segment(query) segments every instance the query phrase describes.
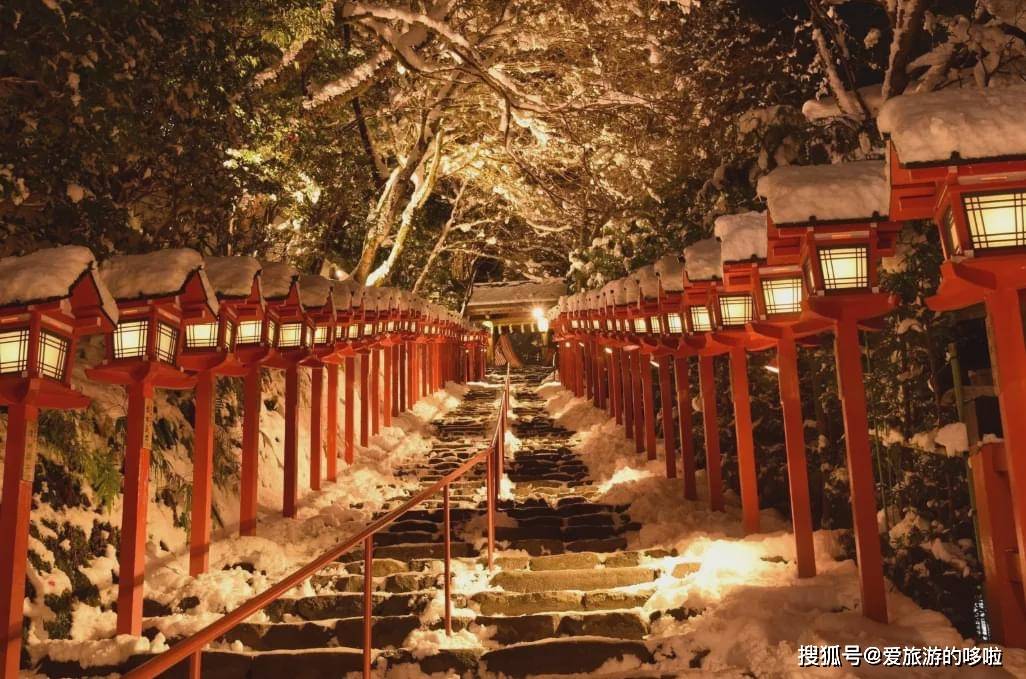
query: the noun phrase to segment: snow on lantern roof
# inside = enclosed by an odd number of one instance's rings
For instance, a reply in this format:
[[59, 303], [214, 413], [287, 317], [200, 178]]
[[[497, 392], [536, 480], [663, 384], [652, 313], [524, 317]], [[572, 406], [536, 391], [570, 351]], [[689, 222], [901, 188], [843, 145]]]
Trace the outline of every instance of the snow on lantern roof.
[[97, 271], [95, 257], [89, 249], [81, 246], [61, 246], [40, 250], [26, 255], [0, 258], [0, 307], [15, 305], [24, 306], [31, 304], [57, 300], [69, 297], [74, 287], [82, 278], [87, 276], [92, 279], [99, 298], [102, 310], [112, 323], [116, 323], [119, 315], [116, 303]]
[[362, 287], [357, 282], [350, 278], [335, 284], [333, 288], [333, 295], [335, 304], [337, 309], [347, 309], [351, 307], [353, 298], [357, 288]]
[[264, 297], [268, 299], [281, 299], [288, 296], [292, 282], [299, 274], [293, 266], [285, 262], [264, 262], [261, 274], [261, 283]]
[[617, 306], [621, 306], [628, 303], [627, 296], [627, 288], [625, 279], [622, 278], [612, 281], [613, 290], [612, 303]]
[[204, 257], [204, 266], [207, 277], [212, 287], [219, 297], [244, 298], [250, 295], [254, 279], [261, 271], [261, 264], [256, 258], [244, 256], [232, 256], [228, 257]]
[[952, 160], [980, 160], [1026, 155], [1026, 127], [1023, 123], [1023, 113], [1026, 108], [1026, 86], [983, 88], [972, 87], [902, 95], [885, 102], [878, 118], [879, 129], [890, 137], [903, 163], [945, 163]]
[[662, 257], [654, 263], [654, 268], [658, 277], [663, 290], [669, 292], [679, 292], [683, 290], [684, 264], [679, 257], [673, 254], [669, 254]]
[[627, 304], [637, 304], [640, 296], [640, 287], [635, 277], [631, 276], [627, 276], [622, 279], [624, 291], [624, 295]]
[[784, 166], [759, 179], [757, 192], [767, 200], [769, 212], [774, 222], [779, 225], [837, 221], [865, 221], [877, 218], [885, 218], [889, 211], [890, 187], [884, 161], [859, 161], [829, 165], [801, 166]]
[[566, 292], [566, 286], [561, 279], [552, 278], [539, 281], [509, 281], [490, 283], [474, 283], [467, 307], [482, 307], [500, 305], [520, 305], [535, 302], [554, 302], [558, 297]]
[[181, 293], [192, 275], [198, 273], [206, 295], [206, 303], [215, 315], [218, 309], [217, 297], [210, 285], [203, 267], [203, 258], [197, 251], [187, 248], [161, 250], [144, 254], [115, 256], [103, 262], [100, 267], [100, 276], [113, 297], [118, 301], [174, 295]]
[[684, 251], [685, 269], [689, 281], [696, 281], [716, 279], [722, 279], [721, 244], [717, 238], [711, 237], [697, 242], [690, 246], [686, 247]]
[[632, 275], [637, 281], [640, 287], [641, 293], [646, 299], [654, 299], [658, 298], [659, 292], [659, 280], [654, 267], [651, 265], [646, 265], [634, 271]]
[[714, 233], [721, 241], [721, 259], [722, 263], [750, 261], [752, 259], [765, 259], [767, 255], [767, 221], [765, 213], [755, 211], [718, 217], [715, 221]]
[[319, 308], [326, 305], [331, 297], [333, 285], [332, 281], [323, 277], [318, 275], [305, 274], [300, 276], [299, 281], [299, 288], [301, 303], [306, 308]]

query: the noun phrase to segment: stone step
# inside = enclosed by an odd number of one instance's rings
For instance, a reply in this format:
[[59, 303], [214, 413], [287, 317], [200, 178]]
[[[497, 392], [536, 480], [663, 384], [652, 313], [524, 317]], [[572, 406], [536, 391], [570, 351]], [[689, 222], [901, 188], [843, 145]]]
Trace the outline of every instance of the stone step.
[[531, 675], [587, 674], [596, 670], [609, 661], [621, 661], [630, 656], [643, 663], [653, 663], [653, 655], [642, 641], [633, 640], [611, 639], [600, 637], [577, 637], [562, 639], [549, 639], [512, 645], [486, 652], [481, 658], [481, 662], [488, 672], [514, 677], [525, 677]]
[[617, 591], [599, 590], [586, 592], [578, 591], [551, 591], [520, 593], [514, 592], [486, 591], [477, 593], [470, 597], [470, 601], [477, 607], [482, 615], [499, 615], [512, 616], [551, 612], [571, 612], [631, 609], [643, 606], [651, 595], [650, 589], [634, 591]]
[[544, 613], [516, 616], [477, 616], [472, 622], [495, 630], [489, 630], [491, 641], [505, 645], [546, 639], [555, 637], [596, 636], [624, 639], [643, 639], [650, 629], [641, 615], [632, 611], [604, 611], [606, 612], [561, 614], [553, 613]]
[[[277, 600], [265, 609], [268, 616], [273, 622], [282, 622], [286, 615], [293, 615], [307, 621], [311, 621], [362, 616], [363, 612], [363, 593], [339, 593], [335, 594], [282, 599]], [[377, 616], [421, 615], [434, 596], [434, 591], [391, 594], [376, 592], [372, 595], [372, 614]], [[460, 599], [459, 595], [454, 595], [454, 602]]]
[[[361, 648], [363, 641], [363, 617], [350, 617], [317, 621], [265, 623], [242, 623], [225, 635], [222, 640], [228, 643], [239, 641], [249, 649], [258, 651], [307, 649], [336, 646]], [[400, 647], [408, 635], [421, 625], [420, 619], [415, 615], [377, 617], [373, 619], [372, 636], [374, 648]]]
[[507, 592], [532, 593], [556, 591], [588, 591], [618, 588], [653, 582], [659, 575], [658, 569], [643, 567], [626, 567], [624, 568], [602, 568], [549, 570], [531, 571], [525, 570], [503, 571], [496, 574], [490, 580], [491, 584], [501, 588]]

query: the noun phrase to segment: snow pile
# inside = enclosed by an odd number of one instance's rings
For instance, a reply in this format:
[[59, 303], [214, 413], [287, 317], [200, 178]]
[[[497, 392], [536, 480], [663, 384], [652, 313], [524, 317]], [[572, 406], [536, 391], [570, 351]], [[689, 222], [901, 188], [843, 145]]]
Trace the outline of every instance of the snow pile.
[[623, 288], [623, 297], [626, 301], [627, 304], [637, 304], [640, 296], [640, 289], [637, 280], [632, 276], [627, 276], [621, 280]]
[[333, 285], [332, 281], [321, 276], [308, 274], [300, 276], [299, 283], [301, 302], [305, 308], [320, 308], [326, 305], [331, 297]]
[[1026, 155], [1026, 128], [1021, 121], [1026, 106], [1026, 86], [948, 89], [935, 92], [907, 94], [893, 98], [884, 104], [878, 119], [880, 130], [891, 138], [903, 163], [917, 163], [946, 162], [952, 159], [971, 160]]
[[352, 305], [354, 296], [361, 287], [357, 282], [352, 279], [346, 279], [345, 281], [335, 284], [333, 290], [334, 301], [337, 309], [348, 309]]
[[884, 161], [860, 161], [828, 165], [780, 167], [758, 181], [758, 193], [766, 199], [770, 215], [777, 225], [800, 224], [818, 221], [859, 221], [885, 217], [889, 212], [890, 186]]
[[289, 293], [293, 279], [297, 278], [299, 273], [293, 266], [285, 262], [266, 262], [262, 264], [261, 281], [262, 291], [265, 298], [278, 300], [286, 297]]
[[654, 266], [663, 290], [670, 292], [679, 292], [684, 290], [684, 264], [678, 256], [670, 254], [664, 256], [657, 261]]
[[544, 302], [553, 303], [562, 295], [566, 295], [566, 286], [562, 280], [551, 278], [538, 281], [509, 281], [490, 283], [474, 283], [467, 307], [484, 306], [499, 304], [523, 304], [531, 302]]
[[181, 248], [162, 250], [144, 254], [115, 256], [103, 262], [100, 267], [100, 276], [113, 297], [118, 300], [131, 300], [146, 297], [155, 297], [180, 294], [193, 274], [199, 273], [213, 311], [217, 308], [216, 296], [210, 287], [203, 269], [203, 257], [193, 249]]
[[[106, 288], [96, 275], [95, 267], [96, 261], [90, 249], [78, 246], [64, 246], [40, 250], [23, 256], [0, 258], [0, 307], [11, 305], [26, 305], [32, 303], [67, 298], [75, 284], [84, 276], [92, 277], [102, 298], [109, 299]], [[105, 303], [104, 310], [112, 319], [117, 320], [116, 305]]]
[[204, 261], [206, 273], [212, 287], [220, 298], [247, 298], [251, 292], [254, 279], [261, 271], [261, 266], [258, 260], [252, 257], [240, 256], [236, 257], [206, 257]]
[[767, 222], [765, 212], [749, 212], [718, 217], [715, 221], [715, 236], [721, 240], [721, 261], [725, 263], [748, 261], [752, 259], [765, 259], [767, 255]]
[[699, 241], [684, 249], [685, 270], [689, 281], [698, 281], [716, 279], [722, 279], [721, 243], [714, 237]]
[[[832, 97], [806, 101], [802, 108], [802, 113], [809, 122], [815, 122], [840, 117], [844, 115], [836, 99]], [[884, 103], [881, 85], [877, 84], [859, 88], [857, 92], [863, 102], [872, 116], [876, 116]]]
[[645, 299], [654, 299], [658, 298], [659, 292], [659, 279], [653, 266], [647, 265], [636, 270], [632, 275], [638, 283], [641, 293]]

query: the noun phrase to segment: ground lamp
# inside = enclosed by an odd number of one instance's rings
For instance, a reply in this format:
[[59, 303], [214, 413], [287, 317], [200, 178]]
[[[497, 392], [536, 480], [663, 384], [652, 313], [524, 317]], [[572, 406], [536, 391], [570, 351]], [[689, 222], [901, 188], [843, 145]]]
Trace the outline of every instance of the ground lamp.
[[[302, 364], [308, 366], [311, 372], [310, 423], [310, 456], [309, 460], [310, 486], [311, 490], [320, 490], [322, 478], [322, 460], [324, 453], [322, 420], [324, 401], [324, 383], [325, 359], [335, 354], [336, 309], [333, 297], [333, 281], [318, 275], [300, 275], [299, 287], [302, 304], [309, 322], [312, 339], [309, 344], [309, 355]], [[327, 465], [331, 466], [335, 460], [329, 459]]]
[[938, 228], [944, 256], [941, 284], [936, 295], [926, 301], [935, 311], [950, 311], [981, 303], [986, 310], [996, 389], [1000, 407], [1003, 445], [983, 446], [970, 460], [977, 491], [976, 498], [982, 557], [986, 571], [985, 594], [995, 640], [1017, 647], [1026, 646], [1026, 622], [1022, 574], [1026, 572], [1026, 418], [1019, 416], [1026, 398], [1026, 348], [1021, 315], [1022, 289], [1026, 287], [1026, 140], [1022, 135], [1026, 88], [978, 88], [899, 96], [887, 103], [880, 115], [880, 129], [889, 136], [890, 217], [897, 220], [932, 219]]
[[[682, 313], [682, 308], [685, 275], [683, 261], [675, 255], [668, 255], [659, 259], [654, 266], [659, 282], [659, 306], [663, 327], [663, 343], [670, 350], [664, 355], [659, 355], [661, 397], [663, 404], [663, 423], [667, 452], [667, 472], [672, 478], [676, 472], [675, 456], [669, 453], [675, 448], [672, 403], [675, 395], [678, 415], [677, 437], [680, 442], [684, 498], [691, 500], [697, 499], [693, 437], [691, 428], [692, 412], [690, 389], [689, 360], [690, 351], [684, 340], [685, 325]], [[675, 393], [671, 392], [671, 361], [673, 366]]]
[[0, 543], [0, 609], [4, 615], [0, 671], [3, 677], [17, 677], [19, 668], [32, 489], [37, 453], [37, 420], [41, 409], [77, 409], [87, 407], [89, 400], [70, 386], [77, 340], [80, 336], [111, 331], [118, 319], [118, 310], [97, 273], [93, 255], [87, 248], [68, 246], [43, 250], [25, 256], [0, 259], [0, 404], [8, 408], [2, 502], [0, 506]]
[[770, 230], [786, 237], [793, 235], [801, 237], [800, 257], [806, 294], [805, 308], [812, 318], [825, 320], [833, 325], [839, 389], [843, 409], [852, 512], [858, 561], [863, 614], [882, 623], [888, 619], [874, 491], [874, 483], [859, 333], [861, 323], [890, 312], [895, 300], [878, 288], [878, 267], [883, 256], [891, 254], [900, 225], [888, 221], [889, 186], [884, 162], [865, 161], [827, 166], [779, 168], [759, 181], [759, 191], [768, 201]]
[[298, 497], [298, 431], [299, 367], [311, 354], [313, 327], [305, 312], [300, 292], [298, 272], [288, 263], [263, 263], [262, 278], [263, 292], [270, 312], [274, 314], [275, 320], [273, 336], [275, 352], [264, 364], [270, 367], [283, 370], [285, 374], [285, 420], [283, 474], [283, 516], [291, 518], [296, 516]]
[[120, 316], [117, 324], [107, 336], [106, 360], [86, 373], [95, 381], [126, 386], [128, 398], [126, 433], [124, 501], [119, 555], [120, 569], [117, 609], [117, 633], [139, 635], [141, 631], [149, 472], [154, 420], [153, 396], [156, 388], [185, 389], [193, 387], [196, 379], [182, 371], [179, 365], [183, 324], [183, 306], [207, 308], [202, 313], [205, 318], [217, 318], [218, 304], [204, 273], [202, 256], [190, 249], [176, 249], [141, 255], [119, 256], [106, 261], [100, 267], [101, 277], [117, 303]]

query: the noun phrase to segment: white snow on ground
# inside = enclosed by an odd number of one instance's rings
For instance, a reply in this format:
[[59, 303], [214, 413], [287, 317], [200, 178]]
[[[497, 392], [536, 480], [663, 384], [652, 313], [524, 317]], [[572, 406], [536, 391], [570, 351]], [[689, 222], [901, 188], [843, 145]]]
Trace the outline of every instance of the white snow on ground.
[[[630, 505], [631, 519], [643, 523], [643, 530], [630, 538], [630, 548], [661, 546], [675, 548], [679, 556], [654, 560], [664, 571], [647, 606], [650, 610], [683, 607], [695, 612], [683, 622], [666, 615], [656, 622], [647, 643], [659, 661], [657, 667], [644, 666], [641, 676], [682, 675], [737, 677], [754, 668], [760, 677], [828, 676], [833, 677], [930, 677], [958, 675], [960, 669], [885, 667], [799, 668], [797, 651], [800, 645], [916, 646], [974, 646], [975, 641], [963, 639], [942, 614], [922, 608], [892, 588], [888, 595], [891, 624], [882, 626], [861, 616], [856, 564], [850, 560], [836, 560], [839, 553], [832, 530], [815, 533], [818, 576], [801, 580], [796, 577], [794, 542], [787, 523], [773, 510], [762, 511], [763, 533], [746, 537], [741, 534], [740, 508], [736, 496], [728, 492], [726, 513], [707, 510], [703, 474], [698, 473], [699, 501], [683, 500], [679, 479], [666, 479], [663, 460], [648, 462], [605, 413], [551, 381], [538, 389], [557, 423], [576, 432], [569, 444], [580, 455], [603, 492], [595, 501]], [[1004, 671], [975, 667], [973, 676], [1026, 676], [1026, 651], [1003, 648]], [[639, 676], [640, 664], [631, 659], [605, 665], [598, 674], [606, 676]], [[672, 577], [673, 568], [683, 563], [699, 564], [696, 572], [681, 578]], [[695, 652], [707, 652], [700, 670], [687, 666]]]
[[806, 223], [814, 220], [821, 221], [867, 220], [877, 216], [886, 216], [889, 211], [890, 189], [885, 163], [881, 161], [859, 161], [832, 165], [792, 166], [780, 167], [758, 181], [758, 193], [766, 199], [770, 215], [776, 224]]
[[[173, 519], [165, 506], [151, 503], [145, 597], [168, 604], [194, 595], [200, 602], [186, 613], [144, 620], [144, 627], [155, 626], [163, 635], [153, 642], [153, 651], [162, 648], [163, 639], [190, 634], [243, 603], [363, 527], [388, 499], [420, 486], [414, 477], [396, 477], [394, 472], [423, 460], [431, 447], [428, 423], [458, 406], [468, 387], [451, 383], [446, 388], [424, 398], [369, 440], [368, 448], [357, 446], [352, 467], [340, 459], [338, 483], [324, 483], [323, 490], [304, 495], [296, 519], [284, 519], [272, 509], [280, 506], [281, 490], [280, 468], [274, 460], [262, 459], [260, 504], [262, 510], [256, 536], [242, 538], [235, 533], [237, 523], [213, 536], [209, 572], [197, 577], [190, 577], [185, 534], [173, 528]], [[147, 641], [134, 642], [132, 637], [114, 637], [115, 613], [79, 603], [73, 613], [71, 640], [30, 639], [29, 651], [36, 660], [46, 654], [55, 659], [80, 661], [85, 666], [114, 664], [151, 647]], [[116, 557], [111, 549], [109, 563], [94, 565], [101, 600], [109, 602], [116, 598], [116, 585], [112, 584], [111, 570], [116, 568]], [[284, 425], [263, 412], [262, 433], [272, 440]], [[294, 590], [295, 595], [314, 594], [309, 582]], [[68, 584], [55, 582], [52, 589], [63, 592]], [[261, 455], [265, 457], [273, 442], [265, 441]], [[300, 476], [300, 488], [308, 488], [308, 477]], [[43, 544], [33, 544], [33, 549], [45, 555]], [[89, 526], [95, 516], [90, 513], [82, 519]], [[65, 521], [73, 519], [66, 509], [60, 516]], [[263, 612], [252, 617], [254, 621], [265, 620]], [[160, 541], [171, 547], [170, 552], [159, 548]], [[308, 470], [307, 460], [301, 459], [301, 470]], [[301, 439], [300, 450], [309, 449]]]

